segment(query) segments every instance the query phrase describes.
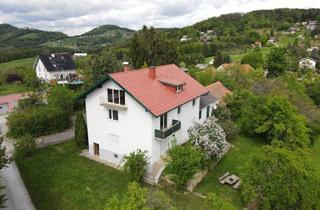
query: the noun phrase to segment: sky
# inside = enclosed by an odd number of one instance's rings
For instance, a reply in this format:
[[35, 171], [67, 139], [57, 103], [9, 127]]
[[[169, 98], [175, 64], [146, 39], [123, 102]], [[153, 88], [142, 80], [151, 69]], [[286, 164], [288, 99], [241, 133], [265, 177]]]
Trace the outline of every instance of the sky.
[[320, 8], [320, 0], [0, 0], [0, 23], [8, 23], [18, 27], [28, 27], [52, 31], [61, 31], [69, 35], [78, 35], [88, 31], [98, 26], [106, 24], [112, 24], [137, 30], [144, 25], [158, 27], [183, 27], [211, 17], [234, 12], [247, 12], [260, 9], [289, 8]]

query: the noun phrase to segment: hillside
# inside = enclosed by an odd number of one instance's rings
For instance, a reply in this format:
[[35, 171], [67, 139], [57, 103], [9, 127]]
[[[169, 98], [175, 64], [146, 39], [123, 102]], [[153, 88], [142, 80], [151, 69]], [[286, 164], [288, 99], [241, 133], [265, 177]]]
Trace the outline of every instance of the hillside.
[[34, 47], [44, 43], [50, 40], [54, 40], [63, 39], [68, 37], [67, 35], [61, 32], [54, 32], [44, 31], [36, 29], [26, 28], [18, 28], [13, 26], [9, 24], [0, 24], [0, 50], [6, 50], [12, 48], [19, 48]]

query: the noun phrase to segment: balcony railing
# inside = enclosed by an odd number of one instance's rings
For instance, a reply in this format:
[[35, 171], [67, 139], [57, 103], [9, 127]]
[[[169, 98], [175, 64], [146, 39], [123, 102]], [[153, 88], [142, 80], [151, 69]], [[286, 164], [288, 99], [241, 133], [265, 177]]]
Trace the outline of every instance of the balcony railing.
[[126, 107], [128, 106], [119, 104], [108, 102], [106, 97], [102, 96], [100, 96], [100, 105], [103, 106], [104, 106], [111, 109], [121, 110], [125, 110], [128, 108]]
[[172, 122], [172, 126], [169, 127], [163, 130], [161, 130], [155, 129], [155, 137], [159, 139], [164, 139], [166, 138], [177, 131], [180, 130], [181, 126], [181, 122], [177, 120], [173, 120]]

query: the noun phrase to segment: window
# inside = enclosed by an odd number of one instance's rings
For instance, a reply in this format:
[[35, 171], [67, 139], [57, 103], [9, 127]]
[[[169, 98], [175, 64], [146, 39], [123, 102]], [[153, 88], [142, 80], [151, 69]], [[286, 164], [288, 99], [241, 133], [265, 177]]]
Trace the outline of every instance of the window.
[[167, 128], [167, 113], [163, 114], [160, 116], [160, 130], [163, 130]]
[[118, 111], [117, 110], [113, 110], [109, 109], [109, 119], [118, 120]]
[[182, 91], [182, 85], [178, 85], [177, 87], [176, 85], [176, 92], [178, 92]]
[[206, 112], [207, 110], [206, 114], [206, 118], [208, 118], [210, 115], [210, 106], [207, 106], [207, 108]]
[[201, 119], [202, 115], [202, 111], [200, 109], [199, 114], [199, 119]]
[[122, 105], [125, 105], [125, 91], [121, 90], [108, 89], [107, 91], [108, 95], [108, 102]]
[[181, 106], [178, 106], [177, 112], [179, 113], [177, 114], [180, 114], [181, 108]]
[[192, 104], [194, 107], [196, 99], [193, 99]]

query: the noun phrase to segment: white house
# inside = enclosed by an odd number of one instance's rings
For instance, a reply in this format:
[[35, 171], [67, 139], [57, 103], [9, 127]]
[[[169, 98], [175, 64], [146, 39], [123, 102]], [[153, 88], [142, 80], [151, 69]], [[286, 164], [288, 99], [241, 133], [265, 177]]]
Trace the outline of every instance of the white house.
[[126, 66], [123, 72], [112, 73], [97, 83], [80, 96], [85, 98], [88, 135], [89, 155], [97, 159], [111, 163], [118, 166], [123, 156], [137, 149], [147, 150], [147, 154], [150, 158], [148, 167], [149, 171], [153, 170], [155, 165], [161, 160], [161, 156], [165, 154], [174, 139], [180, 144], [185, 143], [188, 139], [188, 129], [196, 122], [202, 122], [212, 114], [212, 110], [216, 107], [217, 99], [209, 94], [208, 90], [174, 64], [146, 68], [135, 70], [131, 70]]
[[305, 68], [314, 69], [315, 71], [316, 67], [316, 61], [314, 59], [310, 58], [304, 58], [300, 60], [299, 63], [299, 67], [301, 68]]
[[36, 74], [38, 78], [44, 82], [48, 83], [52, 81], [66, 81], [75, 80], [77, 77], [76, 70], [76, 66], [74, 63], [71, 55], [67, 53], [57, 53], [55, 54], [43, 54], [38, 56], [34, 65], [34, 69], [36, 70]]
[[315, 30], [317, 26], [317, 21], [309, 21], [307, 27], [308, 30]]
[[180, 39], [180, 42], [186, 42], [192, 39], [188, 36], [186, 35], [182, 35], [184, 36]]

